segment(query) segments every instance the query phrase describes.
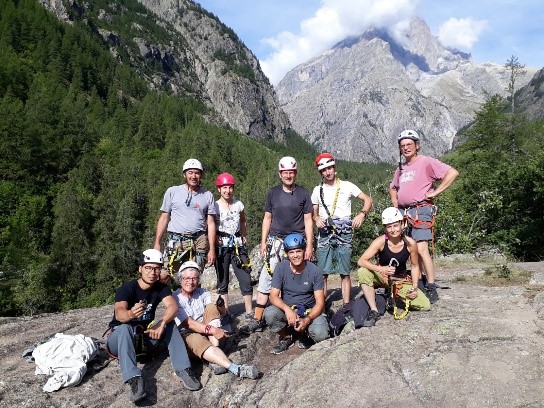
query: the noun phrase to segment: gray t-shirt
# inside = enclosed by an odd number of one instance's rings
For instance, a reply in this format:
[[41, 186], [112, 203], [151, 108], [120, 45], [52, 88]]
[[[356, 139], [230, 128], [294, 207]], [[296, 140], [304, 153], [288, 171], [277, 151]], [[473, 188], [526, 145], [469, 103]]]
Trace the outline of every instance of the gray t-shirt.
[[301, 274], [294, 274], [291, 270], [289, 260], [283, 260], [275, 267], [271, 287], [280, 290], [282, 299], [288, 306], [297, 305], [303, 305], [308, 308], [315, 306], [315, 300], [314, 291], [324, 289], [323, 275], [319, 268], [314, 264], [310, 262], [306, 262], [306, 266]]
[[170, 213], [170, 220], [168, 224], [167, 231], [179, 234], [192, 234], [201, 231], [207, 231], [207, 215], [215, 215], [214, 200], [212, 193], [200, 187], [197, 192], [190, 192], [184, 185], [169, 187], [164, 196], [162, 205], [159, 211]]
[[285, 192], [281, 185], [270, 189], [268, 193], [265, 208], [265, 212], [269, 212], [273, 215], [270, 230], [270, 234], [284, 236], [291, 233], [299, 233], [304, 234], [305, 230], [304, 221], [304, 214], [311, 214], [313, 210], [310, 194], [305, 188], [297, 185], [292, 192]]

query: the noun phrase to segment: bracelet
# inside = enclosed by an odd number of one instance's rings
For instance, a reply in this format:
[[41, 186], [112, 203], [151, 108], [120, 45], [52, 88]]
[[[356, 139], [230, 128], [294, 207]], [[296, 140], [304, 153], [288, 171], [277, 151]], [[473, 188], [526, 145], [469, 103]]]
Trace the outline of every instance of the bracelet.
[[212, 326], [210, 325], [206, 325], [205, 329], [204, 334], [209, 335], [210, 335], [212, 328]]
[[366, 212], [363, 208], [363, 210], [361, 210], [361, 213], [365, 215], [365, 219], [368, 215], [367, 210]]

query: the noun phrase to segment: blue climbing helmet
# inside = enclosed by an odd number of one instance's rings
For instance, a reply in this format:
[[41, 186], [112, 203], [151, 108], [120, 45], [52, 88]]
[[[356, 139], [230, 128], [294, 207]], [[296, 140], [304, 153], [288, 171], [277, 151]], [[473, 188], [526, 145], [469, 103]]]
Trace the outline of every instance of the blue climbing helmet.
[[284, 238], [283, 244], [284, 248], [284, 250], [287, 252], [291, 250], [298, 249], [305, 249], [306, 247], [306, 241], [303, 235], [298, 233], [293, 233], [288, 235]]

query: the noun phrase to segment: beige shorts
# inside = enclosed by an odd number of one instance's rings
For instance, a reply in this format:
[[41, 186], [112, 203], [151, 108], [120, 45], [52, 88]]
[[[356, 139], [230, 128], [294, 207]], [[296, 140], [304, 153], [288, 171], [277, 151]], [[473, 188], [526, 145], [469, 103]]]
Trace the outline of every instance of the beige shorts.
[[[206, 350], [212, 345], [209, 339], [205, 334], [191, 332], [184, 335], [183, 337], [186, 343], [189, 354], [193, 357], [201, 358]], [[204, 324], [208, 324], [214, 320], [219, 320], [221, 316], [220, 312], [215, 304], [208, 304], [205, 309], [203, 321]]]

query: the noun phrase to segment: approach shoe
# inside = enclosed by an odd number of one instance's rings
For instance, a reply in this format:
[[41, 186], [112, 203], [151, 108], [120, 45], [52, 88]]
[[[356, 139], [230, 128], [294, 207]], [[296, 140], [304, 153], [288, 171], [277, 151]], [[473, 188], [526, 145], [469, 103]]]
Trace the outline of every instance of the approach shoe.
[[282, 338], [281, 338], [276, 346], [272, 349], [271, 353], [274, 354], [280, 354], [287, 350], [294, 344], [294, 340], [291, 336], [287, 336]]
[[240, 327], [239, 331], [244, 334], [248, 335], [257, 331], [263, 331], [265, 324], [264, 320], [257, 320], [253, 318], [253, 319], [250, 320], [248, 324], [241, 327]]
[[130, 401], [135, 402], [139, 401], [146, 397], [145, 384], [142, 376], [137, 376], [128, 380], [127, 383], [130, 385], [131, 389]]
[[311, 347], [314, 343], [312, 339], [306, 336], [303, 336], [297, 340], [297, 347], [300, 349], [307, 349]]
[[190, 367], [180, 371], [176, 371], [176, 375], [178, 379], [183, 385], [187, 389], [191, 391], [198, 391], [201, 387], [201, 383], [196, 377], [191, 368]]
[[241, 365], [238, 372], [238, 377], [241, 379], [245, 378], [252, 379], [257, 379], [259, 375], [259, 372], [256, 366], [252, 365]]
[[439, 296], [436, 289], [436, 285], [434, 284], [427, 284], [424, 291], [431, 304], [435, 303], [439, 300]]
[[205, 363], [210, 369], [213, 373], [215, 375], [220, 375], [224, 374], [228, 372], [228, 369], [224, 367], [214, 363], [209, 362], [205, 362]]
[[370, 327], [374, 326], [381, 316], [380, 315], [377, 311], [370, 310], [365, 318], [363, 322], [363, 327]]

